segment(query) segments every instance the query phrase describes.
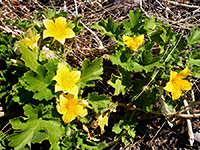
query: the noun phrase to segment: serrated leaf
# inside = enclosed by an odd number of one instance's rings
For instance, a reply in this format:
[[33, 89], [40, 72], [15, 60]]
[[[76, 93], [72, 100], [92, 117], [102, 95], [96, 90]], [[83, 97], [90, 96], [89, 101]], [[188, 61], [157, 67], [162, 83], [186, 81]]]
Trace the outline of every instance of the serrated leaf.
[[119, 28], [121, 28], [121, 24], [120, 22], [114, 23], [112, 18], [110, 18], [106, 20], [101, 20], [100, 22], [94, 23], [93, 28], [94, 28], [101, 31], [101, 34], [104, 35], [108, 36], [112, 38], [117, 41], [118, 40], [119, 40], [118, 36], [124, 31]]
[[197, 44], [200, 43], [200, 31], [197, 29], [193, 28], [190, 32], [191, 33], [187, 35], [187, 40], [189, 45], [192, 46]]
[[171, 39], [172, 41], [172, 39], [175, 34], [176, 33], [172, 31], [172, 27], [170, 26], [165, 26], [163, 27], [162, 28], [163, 32], [164, 33], [160, 34], [160, 36], [164, 42], [165, 44], [169, 42]]
[[44, 100], [43, 99], [47, 100], [51, 100], [54, 96], [52, 93], [51, 89], [48, 88], [48, 87], [51, 83], [53, 78], [55, 75], [57, 68], [58, 61], [55, 59], [51, 59], [43, 66], [38, 66], [37, 71], [37, 73], [36, 73], [32, 71], [28, 71], [27, 74], [26, 72], [22, 78], [26, 83], [26, 87], [25, 87], [28, 91], [32, 91], [34, 94], [33, 98], [40, 100]]
[[114, 95], [120, 95], [118, 94], [122, 93], [122, 95], [124, 95], [126, 91], [125, 90], [126, 86], [122, 85], [122, 81], [120, 79], [116, 79], [113, 83], [110, 79], [108, 82], [108, 84], [110, 84], [115, 90]]
[[[47, 138], [49, 136], [44, 132], [39, 131], [43, 129], [41, 126], [42, 122], [42, 120], [40, 119], [36, 120], [33, 120], [26, 123], [22, 123], [25, 125], [23, 126], [19, 126], [24, 128], [18, 128], [21, 130], [17, 132], [15, 132], [7, 138], [10, 141], [9, 146], [10, 146], [14, 147], [16, 150], [20, 150], [26, 146], [26, 144], [31, 145], [31, 142], [36, 142], [41, 143], [42, 141], [43, 140]], [[40, 138], [36, 140], [36, 138], [40, 137]], [[12, 120], [10, 123], [12, 124]]]
[[88, 103], [92, 105], [92, 107], [97, 114], [101, 109], [109, 107], [108, 106], [109, 103], [110, 105], [111, 98], [104, 95], [98, 95], [98, 93], [96, 92], [92, 92], [94, 93], [89, 93], [88, 96]]
[[116, 133], [117, 134], [118, 134], [123, 130], [122, 125], [124, 122], [123, 120], [120, 120], [119, 123], [117, 123], [113, 126], [112, 131]]
[[9, 146], [15, 147], [14, 148], [14, 149], [19, 150], [24, 149], [27, 144], [30, 148], [31, 147], [31, 143], [40, 143], [47, 138], [50, 142], [51, 146], [55, 147], [55, 145], [58, 145], [59, 140], [62, 135], [64, 132], [64, 128], [61, 123], [59, 119], [50, 119], [46, 120], [42, 118], [43, 111], [44, 107], [43, 104], [41, 104], [35, 108], [28, 104], [24, 106], [24, 114], [28, 116], [28, 118], [21, 118], [11, 119], [10, 122], [12, 126], [15, 130], [16, 131], [7, 138], [10, 141]]
[[128, 20], [124, 21], [124, 27], [126, 31], [125, 32], [129, 34], [132, 34], [132, 32], [137, 32], [135, 31], [139, 30], [139, 26], [141, 26], [141, 22], [143, 19], [142, 17], [144, 13], [141, 9], [138, 9], [133, 12], [132, 10], [130, 11], [129, 12], [128, 16], [130, 20]]
[[142, 56], [142, 62], [145, 66], [146, 65], [152, 62], [153, 56], [151, 51], [143, 51]]
[[103, 59], [101, 58], [96, 58], [95, 60], [90, 63], [86, 58], [82, 64], [81, 74], [80, 81], [78, 84], [80, 88], [81, 87], [84, 88], [86, 86], [94, 86], [94, 81], [92, 80], [99, 80], [103, 79], [99, 76], [103, 74]]
[[130, 59], [126, 58], [126, 55], [124, 53], [126, 52], [122, 51], [124, 52], [120, 51], [116, 51], [116, 53], [110, 56], [110, 59], [113, 64], [118, 65], [119, 65], [126, 70], [131, 71], [133, 71], [134, 67], [134, 61], [133, 63]]
[[188, 62], [193, 66], [196, 66], [200, 67], [200, 52], [199, 54], [200, 50], [198, 49], [196, 50], [191, 52], [189, 56]]
[[160, 60], [157, 61], [152, 63], [148, 65], [146, 65], [143, 67], [146, 73], [151, 72], [152, 72], [154, 68], [160, 68], [164, 67], [164, 64], [160, 62]]
[[25, 65], [35, 72], [37, 72], [37, 70], [36, 70], [39, 65], [38, 61], [37, 63], [38, 57], [38, 55], [32, 51], [28, 49], [28, 47], [20, 43], [18, 43], [19, 47], [20, 47], [20, 51], [22, 54], [21, 58], [25, 63]]
[[143, 70], [143, 66], [139, 64], [136, 62], [135, 62], [129, 58], [126, 58], [126, 54], [125, 53], [124, 55], [125, 51], [116, 51], [116, 53], [110, 56], [110, 59], [112, 63], [116, 65], [120, 65], [121, 67], [127, 71], [132, 71], [134, 70], [135, 72], [139, 72]]
[[156, 17], [154, 16], [150, 17], [152, 18], [147, 18], [146, 16], [145, 21], [144, 28], [147, 32], [147, 34], [153, 31], [154, 29], [155, 31], [156, 25]]
[[58, 144], [59, 144], [58, 142], [61, 137], [61, 136], [64, 132], [64, 128], [61, 123], [60, 120], [56, 119], [52, 119], [50, 120], [44, 120], [43, 122], [43, 126], [46, 130], [47, 129], [48, 138], [50, 142], [51, 146], [50, 149], [58, 149]]

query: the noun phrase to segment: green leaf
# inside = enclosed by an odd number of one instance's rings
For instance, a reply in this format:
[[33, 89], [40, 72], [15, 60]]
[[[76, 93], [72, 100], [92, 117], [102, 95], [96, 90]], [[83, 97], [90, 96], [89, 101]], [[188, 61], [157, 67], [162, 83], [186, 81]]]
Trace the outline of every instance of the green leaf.
[[193, 28], [190, 33], [190, 34], [187, 35], [187, 40], [189, 45], [192, 46], [197, 44], [200, 43], [200, 31], [197, 29]]
[[173, 37], [176, 33], [172, 31], [172, 27], [170, 26], [163, 26], [162, 28], [163, 32], [160, 36], [164, 42], [165, 44], [169, 42], [169, 41], [173, 39]]
[[124, 30], [119, 29], [121, 28], [121, 24], [120, 22], [114, 23], [113, 19], [111, 18], [110, 18], [106, 20], [101, 20], [100, 22], [94, 23], [92, 27], [98, 30], [100, 30], [102, 35], [104, 35], [108, 36], [112, 38], [118, 42], [118, 41], [122, 41], [119, 39], [119, 35], [121, 35], [123, 31]]
[[9, 146], [13, 147], [17, 150], [19, 150], [24, 149], [27, 145], [31, 148], [31, 143], [40, 143], [47, 138], [50, 142], [51, 146], [58, 145], [59, 140], [62, 135], [64, 132], [64, 128], [61, 123], [59, 119], [52, 119], [46, 120], [42, 118], [44, 106], [41, 104], [35, 108], [28, 104], [24, 106], [24, 114], [29, 118], [21, 118], [11, 119], [10, 122], [13, 128], [14, 129], [15, 129], [14, 133], [10, 135], [7, 139], [10, 141]]
[[114, 124], [113, 129], [112, 127], [112, 131], [116, 133], [117, 134], [118, 134], [123, 130], [122, 125], [124, 122], [123, 120], [120, 120], [119, 123]]
[[159, 58], [158, 60], [150, 64], [146, 65], [143, 67], [146, 73], [151, 72], [152, 72], [154, 68], [163, 68], [164, 66], [164, 65], [160, 60]]
[[59, 119], [53, 119], [49, 120], [44, 120], [43, 123], [43, 127], [48, 131], [46, 131], [48, 135], [48, 139], [49, 139], [51, 145], [50, 149], [58, 149], [59, 145], [58, 145], [59, 143], [58, 142], [61, 137], [61, 136], [64, 132], [64, 128], [61, 123]]
[[112, 82], [113, 78], [113, 76], [112, 74], [111, 80], [108, 81], [108, 85], [109, 83], [115, 90], [114, 95], [119, 95], [121, 92], [123, 96], [124, 95], [126, 91], [125, 90], [126, 86], [124, 86], [122, 85], [122, 81], [120, 79], [116, 79], [113, 81]]
[[5, 24], [13, 24], [11, 25], [16, 26], [26, 31], [27, 30], [33, 25], [33, 20], [31, 19], [22, 20], [18, 18], [14, 21], [14, 22], [9, 19], [7, 20], [2, 20], [7, 23]]
[[156, 18], [157, 17], [153, 16], [150, 18], [146, 17], [145, 20], [144, 28], [147, 32], [147, 34], [148, 34], [153, 31], [154, 31], [157, 25], [156, 24]]
[[52, 89], [49, 89], [49, 86], [53, 80], [52, 80], [55, 75], [57, 68], [58, 60], [54, 59], [50, 59], [46, 64], [42, 66], [38, 66], [37, 71], [37, 73], [33, 72], [34, 71], [29, 71], [23, 75], [22, 80], [26, 82], [25, 90], [32, 91], [34, 94], [33, 98], [40, 100], [44, 100], [43, 99], [47, 100], [51, 100], [54, 96], [52, 92]]
[[[128, 58], [130, 58], [130, 56], [127, 56], [127, 52], [125, 51], [116, 51], [116, 53], [110, 56], [110, 59], [113, 64], [118, 65], [119, 65], [123, 68], [128, 71], [133, 71], [135, 67], [135, 62], [134, 62]], [[138, 67], [137, 65], [136, 67]]]
[[81, 87], [84, 88], [86, 86], [93, 86], [95, 85], [93, 80], [101, 80], [103, 79], [99, 76], [103, 74], [103, 59], [101, 58], [96, 58], [95, 60], [90, 63], [87, 59], [84, 60], [82, 64], [81, 74], [80, 81], [78, 84], [80, 88]]
[[135, 10], [134, 13], [131, 9], [131, 12], [130, 10], [128, 16], [130, 20], [128, 20], [124, 21], [124, 27], [126, 31], [125, 32], [129, 34], [132, 34], [132, 32], [136, 32], [140, 30], [139, 28], [141, 25], [143, 18], [143, 16], [144, 12], [140, 9]]
[[23, 45], [20, 43], [18, 43], [18, 44], [20, 48], [20, 50], [22, 54], [21, 58], [25, 63], [25, 65], [35, 72], [37, 72], [37, 70], [36, 70], [39, 65], [38, 61], [37, 63], [38, 57], [38, 55], [32, 51], [28, 49], [28, 47], [24, 45]]
[[196, 66], [200, 67], [200, 49], [196, 49], [198, 50], [194, 50], [191, 52], [190, 53], [188, 61], [190, 64], [190, 65], [195, 66]]
[[74, 19], [72, 24], [72, 28], [74, 31], [74, 32], [78, 33], [84, 29], [83, 25], [80, 23], [80, 20], [84, 17], [82, 16], [78, 16], [80, 17], [75, 17], [75, 19]]
[[152, 62], [153, 56], [151, 51], [143, 51], [142, 56], [142, 63], [145, 65], [150, 64]]
[[101, 109], [109, 107], [108, 106], [109, 103], [110, 105], [111, 98], [104, 95], [98, 95], [98, 93], [96, 92], [92, 92], [94, 93], [89, 93], [88, 96], [88, 103], [91, 104], [95, 112], [98, 113]]

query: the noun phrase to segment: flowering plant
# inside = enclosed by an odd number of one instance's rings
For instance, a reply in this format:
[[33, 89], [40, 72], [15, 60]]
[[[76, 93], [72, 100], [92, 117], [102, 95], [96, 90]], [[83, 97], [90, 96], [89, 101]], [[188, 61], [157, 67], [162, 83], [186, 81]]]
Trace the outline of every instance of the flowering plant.
[[[98, 36], [81, 21], [82, 17], [74, 17], [72, 21], [67, 21], [67, 12], [62, 12], [56, 13], [56, 8], [52, 11], [46, 10], [46, 14], [29, 24], [24, 23], [24, 29], [28, 29], [23, 35], [17, 36], [12, 36], [12, 34], [0, 34], [0, 60], [1, 64], [0, 81], [1, 85], [0, 90], [1, 103], [4, 104], [5, 116], [12, 127], [12, 132], [4, 132], [0, 143], [0, 147], [7, 149], [11, 147], [19, 150], [34, 147], [36, 143], [48, 143], [49, 149], [100, 149], [109, 148], [116, 143], [121, 142], [124, 147], [134, 140], [137, 126], [140, 122], [140, 114], [144, 114], [152, 113], [153, 108], [159, 112], [158, 107], [154, 107], [159, 101], [161, 106], [161, 111], [168, 120], [170, 115], [176, 118], [176, 111], [181, 111], [182, 101], [186, 100], [191, 101], [193, 78], [200, 78], [199, 68], [200, 64], [199, 50], [195, 49], [200, 40], [197, 35], [199, 35], [199, 30], [195, 28], [185, 37], [178, 33], [172, 31], [171, 27], [165, 25], [162, 21], [158, 21], [155, 17], [150, 18], [144, 15], [143, 11], [139, 9], [129, 12], [127, 20], [119, 22], [115, 21], [111, 18], [94, 23], [89, 27], [99, 32]], [[90, 49], [89, 54], [95, 51], [95, 55], [90, 57], [75, 55], [81, 51], [77, 45], [84, 42], [78, 40], [79, 37], [89, 40], [82, 35], [86, 29], [91, 32], [95, 39], [90, 38], [90, 43], [97, 42], [98, 48]], [[106, 39], [112, 42], [112, 46], [106, 47], [98, 37], [100, 34]], [[6, 128], [5, 122], [2, 122], [2, 130]], [[96, 54], [100, 52], [105, 53], [102, 57]], [[103, 136], [110, 136], [107, 141]], [[181, 72], [170, 71], [175, 69]], [[172, 99], [169, 95], [168, 92], [172, 94]], [[185, 79], [189, 75], [189, 81]]]

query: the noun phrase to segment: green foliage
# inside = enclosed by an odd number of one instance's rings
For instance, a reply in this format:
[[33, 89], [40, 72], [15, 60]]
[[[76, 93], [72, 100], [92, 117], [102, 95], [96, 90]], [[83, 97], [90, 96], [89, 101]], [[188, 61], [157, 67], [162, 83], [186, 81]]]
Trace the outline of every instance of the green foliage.
[[[134, 142], [135, 132], [135, 128], [139, 121], [133, 118], [140, 116], [139, 110], [146, 113], [151, 112], [157, 100], [161, 98], [165, 94], [162, 88], [169, 79], [169, 73], [171, 69], [175, 69], [184, 68], [188, 66], [195, 77], [200, 77], [200, 50], [195, 48], [200, 42], [200, 30], [195, 26], [186, 37], [172, 31], [172, 27], [163, 23], [154, 16], [150, 18], [144, 15], [144, 13], [140, 8], [135, 11], [130, 11], [128, 15], [128, 19], [120, 22], [116, 22], [111, 18], [94, 23], [92, 27], [100, 32], [106, 38], [112, 38], [116, 42], [109, 54], [112, 52], [108, 59], [112, 72], [105, 72], [103, 62], [103, 58], [96, 58], [92, 61], [85, 59], [79, 68], [74, 69], [81, 71], [81, 77], [77, 84], [81, 91], [76, 96], [80, 99], [86, 98], [90, 105], [78, 103], [85, 106], [88, 111], [88, 115], [82, 118], [77, 115], [77, 119], [67, 124], [62, 123], [62, 119], [56, 110], [57, 105], [60, 101], [59, 94], [68, 94], [63, 92], [54, 92], [55, 81], [52, 80], [56, 73], [58, 63], [64, 62], [68, 52], [73, 46], [75, 40], [63, 46], [58, 42], [51, 42], [51, 38], [41, 39], [38, 42], [38, 47], [32, 50], [18, 41], [18, 48], [21, 54], [18, 54], [14, 45], [19, 37], [13, 38], [11, 34], [5, 34], [0, 33], [0, 97], [5, 109], [6, 115], [10, 115], [18, 102], [19, 111], [15, 112], [16, 118], [10, 119], [10, 123], [14, 131], [11, 133], [7, 133], [0, 137], [0, 150], [9, 146], [15, 149], [30, 149], [36, 143], [41, 143], [48, 140], [50, 149], [102, 149], [110, 146], [103, 138], [99, 136], [98, 130], [90, 131], [93, 124], [97, 128], [104, 129], [105, 124], [105, 134], [107, 137], [106, 130], [110, 127], [110, 117], [117, 117], [122, 114], [114, 114], [119, 113], [118, 108], [126, 114], [119, 117], [119, 122], [114, 124], [112, 128], [112, 136], [126, 145], [131, 142]], [[35, 21], [31, 20], [23, 21], [17, 19], [15, 22], [9, 20], [5, 21], [26, 30], [32, 26], [37, 34], [42, 35], [44, 28], [37, 20], [41, 18], [43, 13], [39, 12], [34, 17]], [[122, 36], [127, 35], [133, 37], [144, 34], [144, 41], [138, 50], [134, 51], [130, 49], [123, 43]], [[167, 101], [160, 101], [162, 108], [162, 112], [176, 112], [175, 105], [180, 108], [183, 103], [177, 102], [173, 102], [170, 97], [166, 97]], [[78, 16], [67, 24], [72, 28], [78, 37], [80, 32], [84, 29], [81, 22], [82, 16]], [[46, 9], [46, 17], [53, 20], [60, 16], [67, 18], [67, 12], [61, 12], [57, 13], [55, 8], [52, 10]], [[95, 80], [103, 80], [103, 91], [99, 91], [99, 81], [95, 85]], [[95, 122], [94, 118], [105, 115], [107, 112], [108, 115], [99, 122]], [[156, 88], [158, 84], [162, 91], [160, 94]], [[133, 110], [131, 106], [136, 106], [137, 109]], [[4, 142], [5, 138], [10, 142]], [[73, 67], [67, 64], [70, 69]], [[9, 118], [13, 118], [12, 114]], [[107, 96], [108, 94], [113, 96]]]
[[94, 23], [92, 27], [98, 30], [100, 30], [102, 35], [105, 35], [110, 37], [113, 38], [116, 42], [121, 43], [121, 40], [119, 39], [119, 35], [121, 35], [123, 31], [122, 29], [121, 31], [121, 24], [120, 22], [114, 23], [113, 19], [111, 18], [110, 18], [106, 20], [101, 20], [100, 22]]
[[36, 107], [34, 107], [29, 104], [28, 104], [23, 107], [24, 109], [24, 113], [27, 118], [19, 118], [11, 119], [10, 122], [15, 132], [7, 138], [10, 141], [9, 146], [11, 146], [18, 150], [24, 149], [26, 146], [31, 147], [31, 143], [40, 143], [44, 140], [47, 139], [50, 141], [51, 147], [50, 149], [58, 149], [59, 140], [62, 135], [63, 133], [64, 135], [64, 129], [59, 119], [51, 118], [52, 119], [47, 119], [43, 118], [44, 112], [44, 108], [43, 104], [41, 104]]
[[193, 28], [190, 32], [191, 33], [187, 35], [187, 41], [190, 46], [194, 46], [200, 43], [200, 32], [197, 28]]
[[89, 93], [88, 96], [88, 103], [92, 105], [92, 107], [97, 114], [101, 109], [106, 108], [108, 107], [108, 103], [109, 105], [111, 100], [110, 97], [108, 97], [104, 95], [98, 95], [98, 93], [96, 92], [92, 92], [94, 93]]
[[112, 129], [112, 133], [113, 132], [117, 134], [120, 134], [121, 135], [121, 139], [122, 141], [125, 145], [126, 146], [129, 142], [133, 142], [135, 140], [133, 140], [135, 136], [135, 127], [137, 124], [136, 122], [132, 123], [130, 122], [128, 123], [123, 120], [120, 120], [119, 123], [115, 124]]
[[36, 70], [39, 65], [38, 61], [37, 63], [38, 57], [38, 53], [37, 51], [33, 51], [29, 50], [27, 46], [23, 45], [20, 43], [18, 43], [20, 48], [20, 52], [22, 53], [21, 59], [25, 62], [25, 65], [35, 72], [37, 72], [37, 70]]
[[10, 20], [2, 20], [7, 23], [5, 24], [13, 24], [11, 25], [16, 26], [20, 28], [25, 30], [25, 31], [29, 29], [33, 24], [33, 20], [22, 20], [17, 18], [14, 22], [9, 19]]
[[125, 33], [128, 35], [132, 35], [133, 32], [139, 32], [140, 28], [144, 23], [141, 21], [145, 18], [143, 17], [144, 11], [143, 13], [141, 9], [137, 9], [137, 10], [133, 12], [132, 10], [130, 11], [129, 12], [128, 16], [130, 20], [128, 20], [124, 21], [124, 22], [123, 26], [124, 24]]
[[114, 95], [119, 95], [121, 93], [124, 95], [126, 91], [125, 90], [126, 86], [124, 86], [122, 85], [122, 81], [116, 77], [112, 75], [111, 80], [108, 81], [108, 85], [109, 83], [115, 90]]
[[23, 81], [26, 82], [25, 87], [26, 90], [31, 91], [35, 94], [34, 95], [33, 98], [39, 100], [43, 100], [43, 99], [47, 100], [51, 100], [54, 96], [53, 92], [52, 94], [52, 89], [50, 88], [49, 87], [52, 82], [52, 80], [55, 75], [55, 73], [57, 69], [58, 60], [54, 59], [49, 59], [47, 63], [42, 66], [43, 65], [39, 65], [37, 68], [36, 72], [30, 71], [26, 72], [22, 78]]
[[74, 30], [75, 33], [80, 33], [84, 28], [82, 24], [81, 25], [80, 20], [84, 17], [81, 16], [79, 17], [75, 17], [75, 18], [72, 23], [72, 25], [71, 25], [73, 30]]
[[103, 79], [99, 76], [103, 74], [103, 59], [101, 58], [96, 58], [96, 59], [91, 62], [91, 64], [86, 58], [82, 64], [81, 75], [80, 79], [79, 86], [83, 88], [86, 86], [94, 86], [94, 81], [92, 80], [99, 80]]

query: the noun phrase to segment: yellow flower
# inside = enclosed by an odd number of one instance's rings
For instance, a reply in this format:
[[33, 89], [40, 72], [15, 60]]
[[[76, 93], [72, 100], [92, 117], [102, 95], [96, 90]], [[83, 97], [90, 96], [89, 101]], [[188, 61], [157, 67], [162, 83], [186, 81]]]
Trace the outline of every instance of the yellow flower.
[[172, 93], [172, 99], [174, 100], [178, 99], [181, 95], [183, 90], [190, 90], [192, 87], [191, 83], [186, 80], [181, 80], [185, 78], [189, 75], [189, 69], [187, 67], [179, 73], [172, 71], [170, 73], [170, 80], [164, 88], [167, 92], [168, 91]]
[[135, 51], [141, 46], [144, 40], [144, 35], [140, 35], [134, 38], [127, 36], [123, 36], [123, 41], [127, 46], [129, 48]]
[[75, 95], [75, 96], [78, 95], [78, 86], [75, 84], [79, 81], [81, 73], [80, 71], [70, 71], [69, 68], [62, 63], [59, 63], [58, 66], [57, 72], [56, 76], [52, 79], [54, 80], [58, 81], [57, 82], [55, 86], [55, 92], [59, 91], [63, 91], [67, 93]]
[[66, 38], [70, 38], [75, 37], [75, 34], [73, 30], [69, 27], [68, 26], [68, 25], [65, 18], [63, 17], [59, 17], [55, 19], [55, 22], [54, 22], [51, 20], [47, 19], [43, 20], [44, 25], [46, 29], [46, 30], [43, 31], [43, 37], [44, 39], [48, 37], [52, 37], [54, 38], [53, 42], [55, 40], [59, 41], [63, 46]]
[[85, 102], [82, 102], [86, 100], [81, 100], [81, 102], [79, 102], [77, 97], [73, 95], [69, 94], [67, 95], [60, 95], [59, 100], [59, 105], [58, 103], [56, 107], [58, 112], [59, 113], [63, 115], [62, 118], [62, 120], [66, 123], [68, 123], [72, 121], [77, 117], [83, 117], [87, 115], [87, 110], [83, 104], [81, 104]]
[[29, 28], [27, 32], [26, 34], [25, 32], [24, 38], [21, 40], [19, 41], [23, 44], [26, 45], [31, 49], [33, 50], [36, 46], [37, 47], [39, 46], [37, 44], [40, 37], [40, 35], [39, 34], [35, 34], [33, 30], [30, 28]]

